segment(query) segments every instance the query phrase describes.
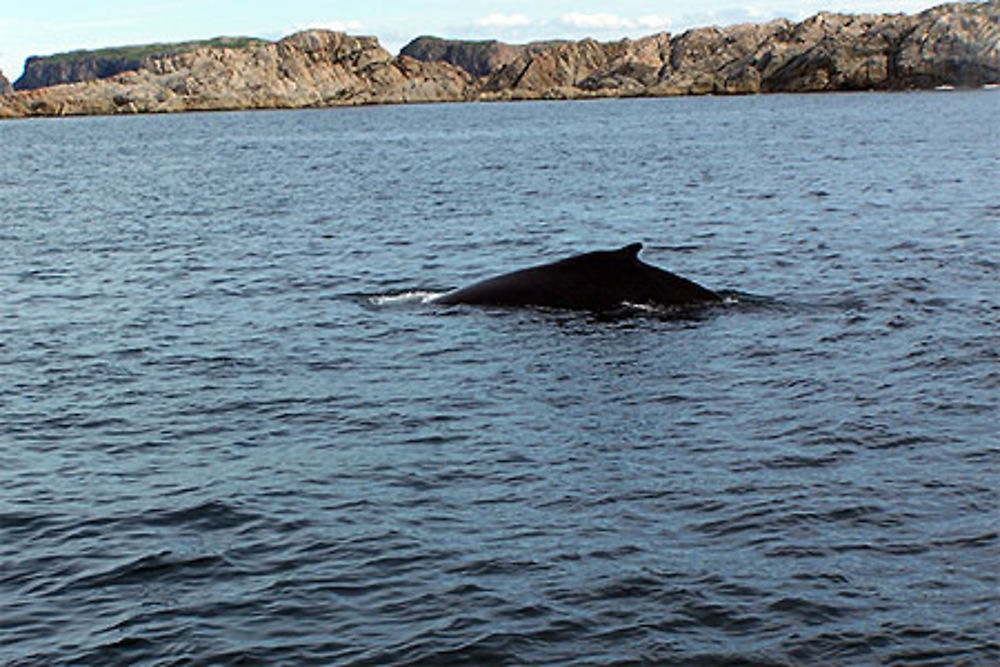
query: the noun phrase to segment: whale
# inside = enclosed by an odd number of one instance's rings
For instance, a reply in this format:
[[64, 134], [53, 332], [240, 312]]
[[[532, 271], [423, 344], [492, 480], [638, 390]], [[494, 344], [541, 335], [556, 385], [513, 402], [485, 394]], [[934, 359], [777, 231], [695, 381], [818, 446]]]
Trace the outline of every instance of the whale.
[[629, 306], [650, 306], [660, 308], [684, 307], [718, 302], [723, 299], [715, 292], [681, 276], [644, 262], [638, 256], [643, 246], [637, 242], [616, 249], [587, 252], [549, 263], [530, 267], [493, 277], [441, 295], [433, 300], [437, 304], [518, 307], [522, 306], [600, 312], [618, 311]]

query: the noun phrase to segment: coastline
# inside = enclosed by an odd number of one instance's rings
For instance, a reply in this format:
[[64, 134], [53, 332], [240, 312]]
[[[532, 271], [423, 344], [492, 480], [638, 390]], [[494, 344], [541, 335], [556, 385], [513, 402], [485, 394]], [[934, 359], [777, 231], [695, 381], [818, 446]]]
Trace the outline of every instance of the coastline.
[[[28, 59], [31, 71], [13, 85], [22, 89], [29, 78], [37, 87], [19, 91], [0, 85], [0, 118], [46, 117], [231, 110], [324, 108], [328, 107], [445, 102], [547, 100], [857, 91], [925, 90], [992, 86], [1000, 82], [1000, 0], [943, 5], [918, 14], [818, 14], [798, 23], [782, 19], [763, 23], [693, 29], [675, 36], [665, 33], [620, 42], [560, 41], [523, 45], [419, 37], [394, 57], [373, 38], [320, 30], [300, 32], [275, 42], [252, 40], [232, 46], [218, 40], [171, 53], [170, 44], [140, 58], [111, 64], [96, 51]], [[68, 55], [75, 57], [74, 67], [64, 65]]]

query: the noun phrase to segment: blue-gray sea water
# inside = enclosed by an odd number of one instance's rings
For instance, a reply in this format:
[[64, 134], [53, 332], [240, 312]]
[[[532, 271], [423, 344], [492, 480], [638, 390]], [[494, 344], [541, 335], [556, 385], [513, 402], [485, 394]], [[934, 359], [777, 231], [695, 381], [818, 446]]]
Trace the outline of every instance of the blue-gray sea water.
[[[1000, 93], [981, 91], [428, 106], [4, 122], [0, 128], [0, 665], [302, 664], [353, 665], [859, 664], [990, 665], [1000, 662], [1000, 419]], [[584, 313], [440, 306], [425, 297], [501, 272], [639, 240], [645, 260], [732, 295], [725, 304], [679, 318], [640, 312], [612, 319]]]

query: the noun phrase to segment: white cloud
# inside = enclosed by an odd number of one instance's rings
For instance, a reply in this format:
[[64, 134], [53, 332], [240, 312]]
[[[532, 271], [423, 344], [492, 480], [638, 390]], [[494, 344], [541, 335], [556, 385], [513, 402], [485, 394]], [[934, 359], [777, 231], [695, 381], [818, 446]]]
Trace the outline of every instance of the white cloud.
[[648, 15], [639, 17], [636, 21], [639, 27], [655, 29], [661, 29], [669, 27], [672, 23], [672, 19], [668, 16], [656, 15]]
[[635, 27], [635, 22], [610, 13], [599, 13], [589, 14], [577, 12], [573, 12], [561, 16], [561, 22], [566, 25], [575, 28], [602, 29], [626, 29]]
[[662, 29], [670, 25], [672, 21], [669, 17], [658, 15], [646, 15], [633, 19], [609, 13], [595, 13], [591, 14], [576, 12], [563, 15], [559, 20], [563, 25], [576, 29], [609, 31], [610, 30]]
[[494, 13], [477, 20], [476, 25], [483, 27], [491, 27], [508, 28], [530, 26], [533, 22], [529, 17], [523, 14], [508, 14]]
[[293, 32], [307, 30], [318, 29], [349, 33], [363, 30], [364, 26], [360, 21], [354, 20], [336, 20], [334, 21], [323, 21], [297, 25]]

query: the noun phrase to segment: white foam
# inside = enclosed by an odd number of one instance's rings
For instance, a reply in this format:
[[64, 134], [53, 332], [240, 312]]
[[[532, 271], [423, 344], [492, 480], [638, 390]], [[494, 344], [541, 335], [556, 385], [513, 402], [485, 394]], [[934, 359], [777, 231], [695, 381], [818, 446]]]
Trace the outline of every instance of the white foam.
[[621, 306], [627, 309], [638, 312], [651, 313], [657, 313], [662, 312], [666, 309], [664, 307], [653, 303], [636, 303], [627, 301], [623, 301]]
[[368, 298], [373, 305], [382, 306], [402, 305], [414, 303], [424, 304], [429, 303], [438, 297], [443, 295], [445, 292], [422, 291], [416, 290], [393, 294], [377, 295]]

